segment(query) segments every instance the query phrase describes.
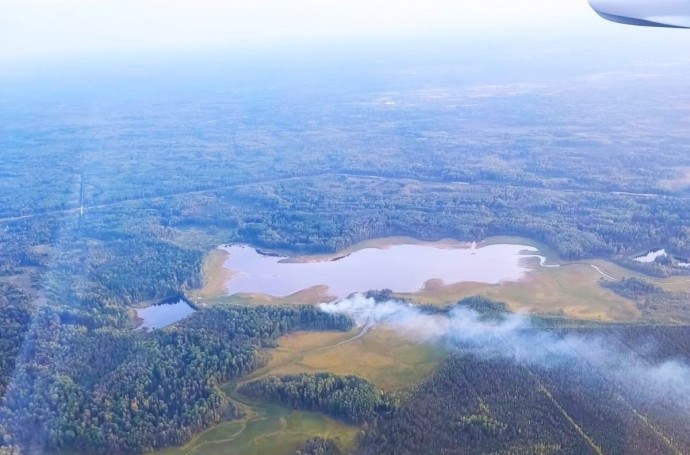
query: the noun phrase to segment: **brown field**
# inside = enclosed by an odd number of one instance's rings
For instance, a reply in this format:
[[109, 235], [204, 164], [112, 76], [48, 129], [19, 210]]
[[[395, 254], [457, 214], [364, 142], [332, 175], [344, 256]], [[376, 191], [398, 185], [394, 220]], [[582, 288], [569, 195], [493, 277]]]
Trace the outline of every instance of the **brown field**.
[[661, 189], [675, 191], [682, 191], [690, 188], [690, 168], [686, 167], [676, 169], [678, 176], [672, 179], [665, 180], [661, 181], [659, 185]]
[[[556, 268], [547, 268], [532, 272], [526, 279], [516, 282], [505, 282], [497, 285], [478, 283], [463, 283], [447, 285], [436, 282], [428, 282], [425, 289], [416, 294], [398, 294], [399, 297], [409, 298], [422, 303], [445, 306], [472, 295], [482, 295], [506, 303], [513, 311], [523, 313], [562, 313], [567, 316], [582, 319], [608, 321], [634, 321], [641, 315], [633, 303], [598, 285], [598, 281], [603, 276], [589, 264], [572, 264]], [[609, 267], [602, 265], [602, 269], [608, 274]]]
[[686, 292], [690, 293], [690, 277], [686, 276], [677, 276], [675, 277], [670, 277], [662, 279], [657, 282], [661, 287], [668, 291], [675, 292]]
[[346, 450], [353, 446], [359, 429], [318, 413], [291, 410], [278, 405], [257, 403], [253, 404], [245, 404], [239, 403], [245, 415], [240, 419], [221, 423], [197, 435], [184, 446], [157, 452], [162, 455], [293, 455], [309, 439], [315, 436], [338, 439]]
[[222, 249], [216, 248], [209, 253], [206, 258], [203, 267], [204, 285], [201, 289], [190, 291], [190, 297], [196, 301], [200, 300], [204, 301], [216, 298], [226, 293], [226, 284], [232, 277], [234, 273], [224, 267], [224, 263], [228, 257], [228, 253]]
[[347, 334], [339, 332], [298, 332], [279, 338], [279, 347], [271, 351], [271, 358], [268, 366], [260, 371], [259, 376], [303, 373], [329, 372], [340, 375], [356, 375], [366, 379], [387, 391], [395, 391], [421, 382], [433, 372], [445, 357], [445, 350], [442, 346], [417, 342], [383, 326], [375, 326], [366, 335], [351, 341], [346, 341], [357, 335], [359, 329]]

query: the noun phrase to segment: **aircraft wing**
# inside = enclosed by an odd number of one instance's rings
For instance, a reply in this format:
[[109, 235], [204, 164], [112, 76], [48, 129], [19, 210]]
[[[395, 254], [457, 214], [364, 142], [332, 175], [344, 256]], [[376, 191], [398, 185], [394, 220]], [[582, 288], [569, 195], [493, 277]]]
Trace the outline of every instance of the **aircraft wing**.
[[642, 26], [684, 28], [690, 28], [690, 0], [589, 0], [590, 6], [602, 17], [610, 21], [625, 24]]

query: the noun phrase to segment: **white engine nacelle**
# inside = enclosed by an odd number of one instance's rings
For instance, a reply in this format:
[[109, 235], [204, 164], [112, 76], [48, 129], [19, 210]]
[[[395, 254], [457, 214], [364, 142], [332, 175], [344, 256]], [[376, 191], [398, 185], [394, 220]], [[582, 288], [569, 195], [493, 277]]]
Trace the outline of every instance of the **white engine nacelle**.
[[590, 6], [602, 17], [611, 21], [625, 24], [643, 26], [682, 28], [690, 28], [690, 0], [589, 0]]

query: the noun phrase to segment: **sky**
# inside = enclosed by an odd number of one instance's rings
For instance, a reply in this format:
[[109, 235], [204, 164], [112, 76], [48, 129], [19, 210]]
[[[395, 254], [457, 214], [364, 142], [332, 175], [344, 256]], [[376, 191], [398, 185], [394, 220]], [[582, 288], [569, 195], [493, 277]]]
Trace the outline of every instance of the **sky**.
[[317, 62], [332, 60], [344, 68], [349, 66], [347, 58], [358, 58], [367, 65], [376, 59], [406, 59], [421, 65], [422, 60], [436, 58], [450, 64], [483, 66], [495, 72], [504, 68], [496, 61], [523, 58], [515, 77], [530, 78], [596, 66], [602, 71], [621, 68], [626, 64], [644, 62], [660, 65], [675, 65], [690, 62], [690, 31], [626, 26], [602, 20], [590, 7], [586, 0], [312, 0], [0, 0], [0, 93], [17, 92], [19, 83], [31, 88], [44, 79], [70, 81], [71, 85], [80, 86], [108, 75], [122, 78], [152, 71], [175, 73], [180, 78], [186, 68], [208, 67], [220, 56], [236, 65], [241, 59], [273, 64], [277, 72], [300, 65], [300, 58]]
[[509, 36], [516, 33], [560, 34], [604, 30], [616, 25], [604, 24], [589, 7], [586, 0], [477, 0], [473, 2], [454, 0], [126, 0], [0, 0], [0, 60], [12, 58], [32, 58], [50, 55], [112, 51], [118, 52], [281, 45], [324, 41], [411, 38], [447, 34], [474, 38], [489, 34], [493, 36]]

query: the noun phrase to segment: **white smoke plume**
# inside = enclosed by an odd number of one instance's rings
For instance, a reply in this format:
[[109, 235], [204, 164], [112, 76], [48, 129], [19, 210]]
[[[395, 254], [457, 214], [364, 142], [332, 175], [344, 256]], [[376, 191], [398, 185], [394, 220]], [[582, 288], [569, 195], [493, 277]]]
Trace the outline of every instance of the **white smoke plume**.
[[[359, 293], [347, 299], [319, 305], [324, 312], [343, 314], [351, 317], [364, 333], [374, 325], [383, 325], [411, 339], [427, 342], [444, 342], [454, 346], [470, 349], [475, 355], [496, 357], [500, 356], [508, 360], [543, 368], [576, 363], [592, 365], [597, 372], [591, 374], [602, 374], [619, 386], [632, 387], [652, 400], [672, 394], [677, 405], [690, 412], [690, 367], [685, 359], [667, 359], [654, 362], [648, 360], [654, 356], [646, 355], [642, 357], [616, 340], [606, 337], [573, 333], [562, 335], [534, 326], [529, 316], [509, 313], [498, 317], [488, 318], [473, 310], [458, 306], [446, 313], [430, 314], [409, 303], [393, 300], [378, 302]], [[635, 346], [639, 352], [654, 352], [654, 346]]]
[[352, 318], [359, 327], [374, 324], [385, 324], [412, 338], [430, 341], [446, 339], [458, 341], [465, 341], [469, 343], [479, 340], [486, 342], [490, 340], [497, 341], [519, 330], [529, 327], [529, 319], [521, 315], [509, 314], [499, 320], [489, 320], [482, 318], [480, 314], [474, 311], [462, 308], [452, 309], [448, 315], [442, 314], [425, 314], [412, 304], [394, 300], [377, 302], [372, 298], [368, 298], [360, 294], [356, 294], [349, 298], [320, 305], [321, 310], [328, 313], [337, 313], [346, 315]]

